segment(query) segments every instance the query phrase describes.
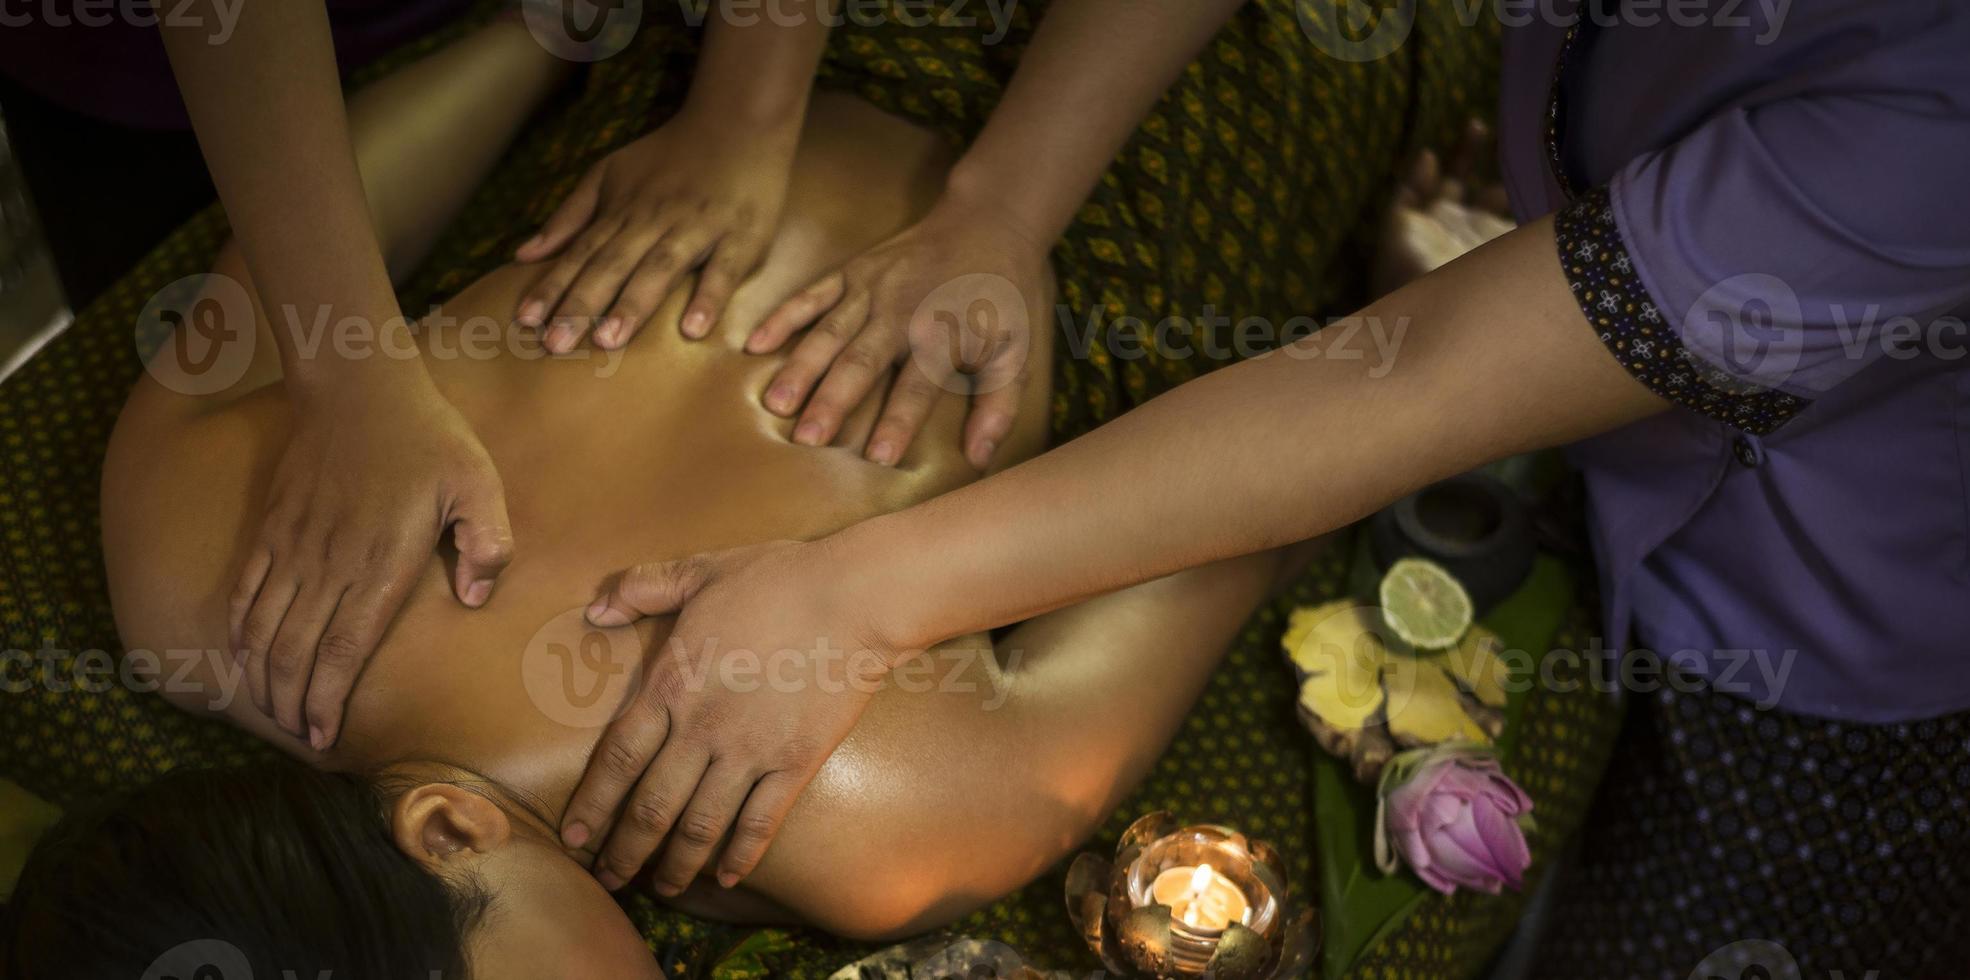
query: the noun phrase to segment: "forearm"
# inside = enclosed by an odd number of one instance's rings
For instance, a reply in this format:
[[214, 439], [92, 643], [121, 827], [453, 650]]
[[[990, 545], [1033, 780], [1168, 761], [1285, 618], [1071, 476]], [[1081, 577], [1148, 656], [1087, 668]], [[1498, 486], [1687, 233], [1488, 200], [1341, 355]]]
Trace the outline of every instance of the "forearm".
[[1056, 240], [1135, 128], [1183, 69], [1245, 0], [1061, 0], [1050, 6], [1002, 99], [980, 135], [952, 173], [951, 192], [1002, 207], [1042, 243]]
[[205, 17], [161, 18], [166, 48], [206, 160], [261, 301], [271, 319], [289, 387], [298, 398], [363, 379], [425, 377], [417, 360], [375, 356], [358, 362], [337, 356], [334, 345], [324, 344], [305, 357], [295, 331], [332, 328], [344, 318], [355, 317], [375, 329], [379, 348], [412, 349], [377, 241], [351, 142], [323, 3], [289, 2], [239, 4], [234, 35], [224, 44], [211, 44], [200, 26]]
[[697, 67], [686, 102], [693, 109], [714, 112], [738, 125], [789, 125], [797, 132], [805, 111], [827, 39], [829, 18], [838, 0], [787, 0], [762, 7], [726, 4], [713, 0]]
[[[1314, 536], [1357, 520], [1417, 487], [1507, 455], [1576, 440], [1639, 419], [1663, 406], [1607, 354], [1575, 305], [1555, 254], [1550, 221], [1530, 225], [1382, 299], [1355, 318], [1359, 327], [1334, 326], [1291, 349], [1223, 370], [1184, 386], [1063, 447], [958, 492], [846, 530], [825, 542], [829, 563], [854, 572], [851, 589], [881, 635], [903, 649], [1012, 621], [1183, 568]], [[911, 541], [910, 558], [896, 557], [895, 541]]]
[[[1026, 621], [1000, 641], [1001, 650], [1024, 659], [1074, 651], [1104, 658], [1137, 656], [1132, 669], [1153, 669], [1159, 677], [1176, 682], [1189, 673], [1207, 675], [1239, 628], [1275, 585], [1289, 549], [1271, 549], [1204, 564], [1069, 605]], [[1154, 650], [1154, 662], [1144, 662], [1139, 655]]]

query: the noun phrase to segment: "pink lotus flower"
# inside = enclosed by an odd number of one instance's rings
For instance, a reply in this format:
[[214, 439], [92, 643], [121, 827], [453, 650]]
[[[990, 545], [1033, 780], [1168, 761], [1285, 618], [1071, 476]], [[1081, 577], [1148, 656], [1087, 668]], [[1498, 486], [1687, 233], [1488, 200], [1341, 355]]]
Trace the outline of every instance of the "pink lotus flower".
[[1375, 839], [1376, 861], [1383, 872], [1393, 872], [1399, 863], [1407, 863], [1427, 885], [1447, 895], [1462, 887], [1497, 894], [1504, 885], [1519, 889], [1531, 857], [1523, 832], [1531, 825], [1532, 800], [1503, 773], [1495, 756], [1487, 748], [1466, 744], [1448, 744], [1404, 753], [1387, 764], [1378, 791], [1380, 802]]

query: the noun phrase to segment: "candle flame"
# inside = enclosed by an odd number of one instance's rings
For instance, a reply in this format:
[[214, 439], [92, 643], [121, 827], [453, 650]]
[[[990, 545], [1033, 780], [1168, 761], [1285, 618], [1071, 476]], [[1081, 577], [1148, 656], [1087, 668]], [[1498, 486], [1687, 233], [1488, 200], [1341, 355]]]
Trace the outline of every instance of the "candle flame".
[[1190, 886], [1193, 896], [1201, 897], [1207, 890], [1212, 880], [1214, 873], [1210, 864], [1206, 863], [1200, 865], [1192, 875]]

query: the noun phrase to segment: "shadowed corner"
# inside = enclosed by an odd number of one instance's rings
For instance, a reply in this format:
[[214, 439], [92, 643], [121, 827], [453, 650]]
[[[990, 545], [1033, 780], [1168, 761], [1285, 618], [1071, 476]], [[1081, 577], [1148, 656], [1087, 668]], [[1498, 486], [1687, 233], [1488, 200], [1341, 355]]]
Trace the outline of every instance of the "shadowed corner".
[[9, 898], [34, 842], [60, 818], [61, 810], [8, 781], [0, 778], [0, 903]]

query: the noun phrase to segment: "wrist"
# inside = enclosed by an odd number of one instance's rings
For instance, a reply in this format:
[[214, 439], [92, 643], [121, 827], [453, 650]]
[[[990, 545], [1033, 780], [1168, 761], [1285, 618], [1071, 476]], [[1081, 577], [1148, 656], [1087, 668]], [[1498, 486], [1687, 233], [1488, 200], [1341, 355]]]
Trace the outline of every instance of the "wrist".
[[816, 585], [823, 616], [829, 622], [844, 624], [854, 634], [841, 640], [877, 652], [885, 669], [892, 669], [903, 660], [945, 638], [934, 634], [916, 600], [922, 592], [906, 587], [896, 570], [894, 547], [884, 548], [881, 542], [898, 540], [886, 526], [895, 515], [880, 515], [808, 544], [810, 565], [801, 578]]
[[401, 404], [406, 400], [438, 393], [419, 357], [394, 357], [378, 354], [368, 358], [323, 357], [311, 358], [304, 370], [289, 370], [286, 388], [297, 414], [340, 417], [361, 414], [384, 404]]
[[763, 86], [716, 86], [693, 83], [678, 111], [678, 118], [704, 123], [710, 133], [726, 136], [742, 135], [776, 142], [797, 141], [805, 117], [810, 89], [806, 86], [790, 91]]
[[974, 149], [955, 164], [946, 180], [938, 206], [985, 216], [1008, 226], [1044, 255], [1063, 234], [1073, 219], [1075, 206], [1054, 200], [1045, 190], [1044, 181], [1034, 181], [1029, 174], [1012, 174], [982, 157], [978, 149]]
[[976, 185], [949, 184], [923, 220], [923, 224], [938, 225], [972, 234], [983, 230], [1005, 246], [1027, 257], [1045, 262], [1058, 235], [1048, 230], [1050, 226], [1035, 224], [1028, 216], [1006, 207]]

